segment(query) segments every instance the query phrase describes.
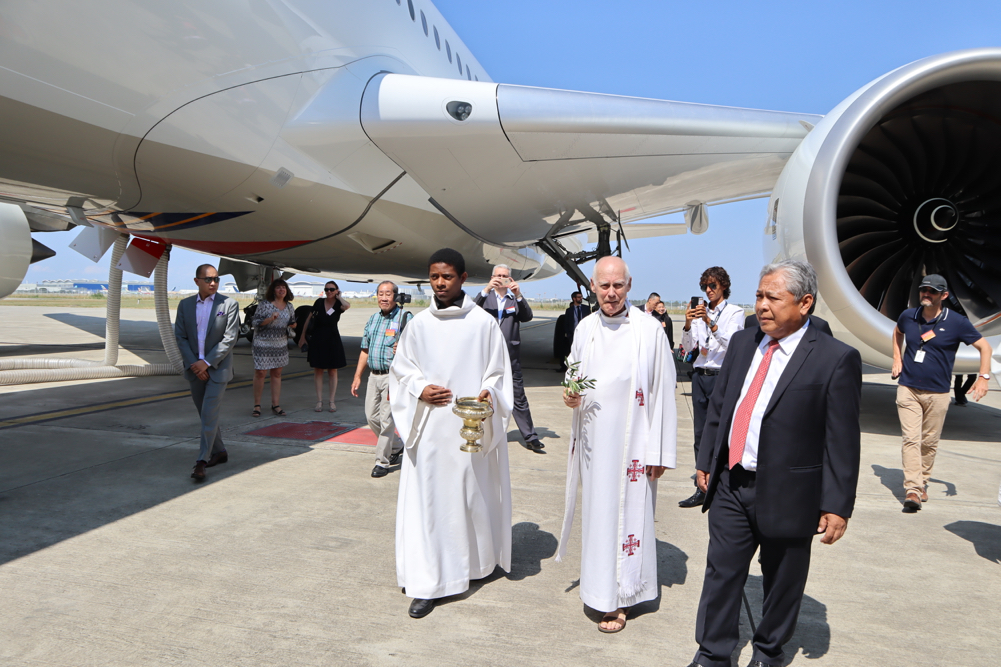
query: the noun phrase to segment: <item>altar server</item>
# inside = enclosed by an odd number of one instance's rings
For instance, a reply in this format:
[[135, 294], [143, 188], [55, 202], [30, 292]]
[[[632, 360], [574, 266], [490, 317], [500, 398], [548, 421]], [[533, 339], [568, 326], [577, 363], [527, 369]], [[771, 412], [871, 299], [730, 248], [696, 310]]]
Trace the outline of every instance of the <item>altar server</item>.
[[[490, 575], [498, 565], [509, 572], [511, 560], [511, 501], [506, 430], [513, 406], [512, 374], [505, 339], [495, 320], [461, 291], [467, 277], [464, 259], [457, 251], [446, 248], [433, 253], [429, 261], [429, 282], [435, 294], [430, 308], [416, 315], [402, 334], [390, 372], [390, 398], [394, 419], [405, 442], [398, 499], [396, 534], [397, 580], [413, 600], [409, 610], [410, 617], [421, 618], [433, 611], [435, 600], [467, 591], [470, 581]], [[462, 420], [451, 412], [454, 399], [473, 396], [492, 402], [494, 415], [483, 422], [482, 452], [470, 453], [460, 451]]]
[[574, 409], [568, 467], [565, 514], [557, 561], [563, 558], [574, 517], [578, 480], [582, 483], [582, 543], [580, 597], [587, 606], [606, 613], [597, 629], [607, 633], [623, 630], [630, 606], [658, 597], [657, 559], [654, 520], [657, 480], [667, 468], [676, 468], [676, 441], [675, 368], [668, 343], [657, 320], [630, 306], [626, 296], [632, 284], [627, 264], [616, 256], [598, 260], [591, 281], [591, 290], [596, 294], [600, 308], [597, 315], [579, 322], [568, 362], [581, 362], [576, 375], [593, 380], [594, 386], [579, 393], [565, 388], [564, 403]]

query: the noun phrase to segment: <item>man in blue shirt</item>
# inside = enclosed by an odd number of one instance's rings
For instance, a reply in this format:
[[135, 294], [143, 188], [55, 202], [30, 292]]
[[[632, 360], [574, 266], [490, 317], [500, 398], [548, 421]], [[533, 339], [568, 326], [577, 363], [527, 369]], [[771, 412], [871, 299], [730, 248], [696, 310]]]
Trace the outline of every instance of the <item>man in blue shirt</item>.
[[400, 334], [413, 314], [396, 304], [398, 288], [392, 281], [384, 281], [377, 287], [377, 300], [380, 310], [371, 316], [366, 324], [361, 343], [361, 351], [351, 387], [351, 395], [357, 398], [363, 372], [367, 365], [370, 371], [365, 400], [365, 409], [369, 427], [378, 437], [376, 448], [377, 461], [371, 473], [372, 477], [379, 478], [387, 475], [390, 467], [400, 462], [403, 444], [396, 432], [389, 399], [389, 369], [395, 354], [395, 349]]
[[903, 435], [902, 452], [905, 494], [904, 511], [917, 512], [928, 499], [927, 488], [942, 428], [950, 400], [951, 381], [956, 353], [960, 342], [973, 346], [980, 352], [980, 373], [969, 394], [977, 402], [987, 393], [991, 358], [991, 347], [968, 319], [942, 305], [949, 295], [946, 280], [936, 273], [925, 277], [919, 287], [920, 308], [907, 309], [900, 315], [893, 333], [893, 355], [892, 376], [899, 379], [896, 402]]

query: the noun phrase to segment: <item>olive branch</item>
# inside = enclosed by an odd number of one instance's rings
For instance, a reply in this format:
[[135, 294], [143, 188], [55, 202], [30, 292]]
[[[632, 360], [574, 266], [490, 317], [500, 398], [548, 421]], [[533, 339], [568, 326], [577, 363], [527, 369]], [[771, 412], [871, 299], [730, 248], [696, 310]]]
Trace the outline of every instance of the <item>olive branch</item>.
[[583, 394], [584, 390], [594, 388], [596, 381], [585, 376], [578, 375], [581, 362], [580, 361], [572, 363], [569, 362], [569, 356], [565, 361], [569, 370], [568, 377], [560, 384], [571, 393], [576, 394]]

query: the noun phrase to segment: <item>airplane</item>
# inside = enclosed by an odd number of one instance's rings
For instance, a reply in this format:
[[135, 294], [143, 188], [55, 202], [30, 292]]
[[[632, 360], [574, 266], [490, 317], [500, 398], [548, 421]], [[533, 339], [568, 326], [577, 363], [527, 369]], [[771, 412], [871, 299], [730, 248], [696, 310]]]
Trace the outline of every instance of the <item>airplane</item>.
[[[118, 234], [221, 256], [220, 270], [245, 286], [266, 267], [364, 281], [377, 276], [417, 285], [426, 281], [426, 259], [437, 247], [450, 246], [466, 255], [471, 279], [487, 279], [495, 263], [508, 263], [516, 280], [542, 279], [564, 271], [586, 287], [581, 265], [636, 239], [706, 230], [708, 205], [768, 196], [765, 259], [805, 258], [819, 270], [821, 297], [818, 310], [839, 337], [859, 349], [865, 362], [888, 369], [890, 335], [897, 315], [913, 303], [923, 273], [944, 273], [953, 289], [949, 306], [967, 315], [996, 348], [1001, 331], [1001, 280], [994, 220], [1000, 182], [992, 159], [1000, 139], [1001, 49], [977, 49], [932, 56], [894, 70], [857, 90], [825, 116], [688, 103], [495, 83], [434, 5], [426, 0], [277, 0], [250, 6], [225, 0], [167, 3], [108, 0], [71, 4], [43, 0], [0, 6], [0, 202], [0, 296], [19, 285], [30, 263], [52, 253], [31, 234], [82, 227], [87, 234]], [[956, 372], [976, 372], [979, 358], [966, 348], [957, 355]], [[642, 222], [671, 212], [684, 212], [685, 224]], [[96, 39], [113, 23], [115, 39]]]

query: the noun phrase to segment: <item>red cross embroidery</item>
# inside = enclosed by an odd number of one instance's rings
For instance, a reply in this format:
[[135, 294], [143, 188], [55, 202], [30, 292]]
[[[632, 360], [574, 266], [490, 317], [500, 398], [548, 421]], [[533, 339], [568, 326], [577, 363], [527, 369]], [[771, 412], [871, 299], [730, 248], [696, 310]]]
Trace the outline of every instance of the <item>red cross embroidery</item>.
[[635, 398], [638, 399], [639, 403], [637, 403], [641, 406], [644, 406], [644, 395], [642, 389], [640, 389], [636, 391]]
[[630, 478], [629, 481], [633, 482], [638, 481], [639, 477], [641, 477], [645, 471], [644, 466], [639, 466], [639, 460], [632, 460], [632, 464], [627, 470], [627, 474]]
[[628, 556], [634, 555], [636, 549], [638, 549], [641, 541], [634, 539], [634, 534], [629, 534], [626, 542], [622, 546], [623, 551], [626, 551]]

